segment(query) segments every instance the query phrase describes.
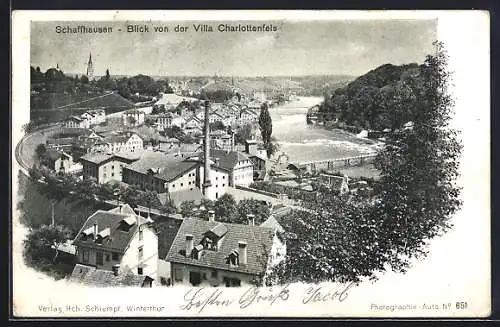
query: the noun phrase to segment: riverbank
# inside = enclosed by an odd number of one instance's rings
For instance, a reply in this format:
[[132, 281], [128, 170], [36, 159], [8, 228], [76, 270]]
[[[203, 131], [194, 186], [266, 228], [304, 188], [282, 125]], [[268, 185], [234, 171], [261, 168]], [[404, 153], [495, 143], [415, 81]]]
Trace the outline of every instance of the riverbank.
[[328, 130], [321, 126], [308, 125], [306, 121], [307, 110], [311, 107], [324, 101], [322, 97], [300, 97], [297, 101], [293, 101], [270, 109], [271, 117], [273, 121], [273, 135], [277, 140], [280, 145], [280, 151], [286, 154], [291, 162], [300, 162], [318, 160], [325, 160], [369, 154], [376, 152], [377, 148], [376, 143], [370, 140], [359, 138], [355, 135], [349, 132], [343, 130], [337, 129]]

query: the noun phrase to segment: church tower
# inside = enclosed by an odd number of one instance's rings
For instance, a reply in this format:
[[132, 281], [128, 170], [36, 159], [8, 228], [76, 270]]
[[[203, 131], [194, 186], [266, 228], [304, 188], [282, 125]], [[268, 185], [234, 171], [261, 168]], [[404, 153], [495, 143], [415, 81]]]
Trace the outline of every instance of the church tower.
[[91, 53], [90, 54], [87, 66], [87, 72], [86, 74], [89, 81], [92, 81], [94, 78], [94, 69], [92, 60]]

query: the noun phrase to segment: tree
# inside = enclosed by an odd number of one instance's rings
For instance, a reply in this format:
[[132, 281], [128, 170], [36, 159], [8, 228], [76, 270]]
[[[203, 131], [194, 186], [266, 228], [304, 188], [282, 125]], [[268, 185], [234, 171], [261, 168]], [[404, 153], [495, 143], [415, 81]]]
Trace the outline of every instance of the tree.
[[388, 144], [378, 155], [376, 165], [381, 171], [381, 179], [376, 191], [379, 201], [375, 211], [383, 220], [382, 228], [393, 236], [388, 240], [396, 252], [409, 256], [425, 254], [424, 246], [427, 241], [449, 229], [449, 218], [462, 206], [459, 197], [460, 190], [455, 184], [458, 172], [461, 145], [457, 139], [457, 132], [449, 128], [450, 113], [453, 103], [447, 89], [447, 82], [450, 76], [447, 70], [447, 56], [441, 43], [435, 43], [437, 50], [436, 55], [427, 57], [420, 74], [424, 81], [422, 90], [412, 87], [405, 93], [403, 101], [413, 101], [416, 108], [412, 128], [388, 135]]
[[46, 145], [42, 143], [37, 146], [35, 150], [35, 157], [36, 161], [40, 164], [45, 164], [47, 151]]
[[188, 201], [183, 201], [180, 206], [180, 212], [184, 218], [190, 215], [195, 207], [195, 202], [192, 200]]
[[105, 78], [107, 81], [108, 79], [109, 81], [110, 77], [109, 69], [106, 69]]
[[231, 194], [225, 193], [215, 201], [214, 207], [215, 215], [218, 220], [225, 222], [231, 222], [236, 213], [236, 206], [237, 204], [234, 198]]
[[237, 213], [232, 222], [236, 223], [245, 224], [249, 223], [247, 215], [251, 214], [254, 215], [256, 225], [259, 225], [265, 221], [270, 215], [270, 208], [265, 204], [261, 201], [254, 199], [242, 199], [238, 204], [237, 209]]
[[263, 142], [266, 146], [271, 142], [272, 128], [272, 121], [268, 108], [267, 103], [263, 103], [261, 107], [261, 110], [259, 118], [259, 125]]
[[225, 130], [225, 128], [224, 124], [220, 121], [217, 121], [209, 124], [210, 128], [211, 131], [220, 130]]
[[28, 263], [36, 266], [40, 264], [54, 263], [57, 258], [57, 246], [69, 239], [72, 239], [72, 231], [69, 229], [61, 225], [50, 226], [42, 225], [41, 227], [30, 230], [27, 237], [24, 242], [24, 256]]
[[98, 192], [99, 187], [98, 186], [98, 185], [94, 179], [84, 179], [78, 183], [76, 188], [75, 193], [79, 198], [90, 201], [94, 201], [96, 200], [95, 196]]
[[321, 190], [317, 191], [314, 199], [303, 203], [308, 210], [300, 213], [295, 212], [284, 217], [281, 222], [284, 228], [297, 234], [297, 240], [291, 247], [285, 263], [277, 267], [273, 273], [284, 283], [298, 279], [304, 282], [333, 281], [346, 282], [359, 282], [363, 277], [376, 278], [375, 272], [388, 269], [404, 273], [410, 265], [412, 259], [425, 256], [428, 241], [450, 229], [449, 219], [460, 208], [459, 189], [455, 184], [458, 173], [458, 160], [461, 149], [456, 132], [449, 128], [450, 112], [452, 101], [447, 91], [447, 83], [449, 76], [446, 65], [446, 55], [441, 44], [437, 43], [437, 55], [427, 57], [420, 73], [423, 83], [408, 83], [406, 91], [399, 94], [400, 100], [416, 108], [413, 127], [389, 135], [386, 147], [377, 155], [376, 164], [381, 171], [381, 178], [372, 191], [353, 197], [349, 195], [339, 195]]
[[252, 127], [250, 124], [246, 124], [237, 130], [235, 134], [235, 143], [242, 144], [244, 144], [246, 140], [254, 138], [252, 136]]
[[81, 83], [84, 84], [88, 84], [89, 82], [89, 80], [87, 76], [86, 75], [82, 75], [80, 79]]

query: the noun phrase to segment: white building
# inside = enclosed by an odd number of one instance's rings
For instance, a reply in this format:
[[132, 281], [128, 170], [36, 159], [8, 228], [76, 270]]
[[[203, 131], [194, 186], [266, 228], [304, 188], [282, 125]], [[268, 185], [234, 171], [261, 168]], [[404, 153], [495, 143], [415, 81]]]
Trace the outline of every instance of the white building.
[[83, 128], [87, 129], [90, 128], [90, 120], [88, 119], [76, 116], [70, 116], [65, 122], [65, 126], [71, 128]]
[[92, 148], [92, 152], [100, 151], [105, 152], [113, 153], [122, 152], [137, 152], [143, 150], [144, 147], [142, 138], [134, 133], [120, 133], [116, 134], [109, 135], [103, 138], [103, 140], [95, 144]]
[[99, 269], [111, 271], [116, 268], [120, 274], [145, 275], [156, 281], [157, 277], [158, 251], [158, 239], [154, 230], [150, 225], [152, 221], [139, 216], [127, 205], [123, 205], [110, 211], [98, 210], [88, 218], [78, 233], [73, 242], [76, 247], [76, 256], [78, 264], [93, 266]]

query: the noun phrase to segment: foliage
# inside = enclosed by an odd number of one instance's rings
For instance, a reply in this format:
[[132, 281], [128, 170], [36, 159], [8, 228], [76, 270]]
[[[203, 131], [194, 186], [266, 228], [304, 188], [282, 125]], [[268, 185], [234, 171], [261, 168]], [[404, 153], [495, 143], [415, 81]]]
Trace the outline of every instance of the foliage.
[[[446, 66], [446, 55], [441, 44], [437, 43], [437, 55], [428, 56], [420, 69], [419, 77], [423, 83], [407, 84], [406, 92], [399, 94], [398, 103], [405, 103], [416, 109], [413, 118], [414, 126], [389, 136], [386, 148], [379, 153], [376, 163], [381, 172], [381, 181], [375, 185], [374, 193], [356, 195], [340, 195], [319, 190], [314, 200], [302, 203], [310, 210], [303, 212], [294, 212], [281, 219], [283, 227], [294, 232], [298, 237], [290, 246], [286, 262], [276, 267], [271, 276], [285, 283], [298, 279], [304, 282], [333, 281], [345, 282], [350, 281], [358, 282], [365, 277], [375, 280], [377, 272], [389, 269], [404, 273], [414, 258], [425, 257], [428, 243], [431, 239], [447, 231], [451, 226], [449, 220], [460, 207], [459, 190], [454, 184], [458, 174], [458, 160], [461, 148], [456, 138], [456, 132], [448, 128], [452, 101], [447, 92], [446, 84], [449, 77]], [[380, 79], [380, 85], [387, 82]]]
[[251, 214], [254, 215], [256, 225], [260, 225], [270, 216], [271, 212], [269, 207], [261, 201], [254, 199], [244, 199], [238, 202], [236, 215], [233, 219], [232, 223], [248, 224], [249, 222], [247, 216]]
[[320, 105], [319, 114], [327, 121], [338, 119], [337, 127], [341, 128], [345, 125], [358, 132], [362, 129], [382, 130], [387, 128], [392, 129], [398, 129], [406, 122], [413, 121], [417, 110], [415, 100], [408, 97], [408, 92], [417, 93], [423, 89], [425, 65], [412, 64], [397, 66], [385, 64], [350, 82], [347, 86], [340, 88], [325, 96], [325, 101]]
[[43, 225], [38, 228], [31, 229], [24, 243], [24, 254], [26, 259], [31, 262], [35, 262], [43, 260], [53, 260], [56, 252], [51, 246], [62, 243], [71, 238], [73, 234], [71, 230], [61, 225], [50, 226], [46, 225]]
[[271, 140], [272, 130], [272, 121], [268, 108], [267, 103], [263, 103], [261, 107], [261, 110], [259, 118], [259, 125], [263, 142], [266, 146], [270, 144]]
[[27, 237], [24, 241], [24, 250], [23, 255], [28, 265], [42, 270], [51, 272], [55, 277], [60, 278], [70, 273], [67, 266], [66, 271], [62, 271], [58, 265], [58, 253], [57, 248], [53, 248], [67, 240], [72, 238], [72, 231], [61, 225], [51, 226], [43, 225], [38, 228], [30, 230]]
[[231, 194], [226, 193], [220, 197], [215, 201], [214, 208], [216, 219], [225, 222], [229, 222], [236, 213], [236, 202], [234, 198]]
[[210, 128], [211, 131], [220, 130], [225, 130], [226, 128], [222, 122], [221, 121], [217, 121], [209, 124]]
[[192, 200], [188, 201], [183, 201], [180, 206], [180, 212], [184, 218], [190, 215], [195, 207], [195, 202]]
[[249, 139], [252, 139], [252, 128], [251, 124], [247, 124], [243, 126], [239, 128], [238, 128], [234, 136], [235, 138], [235, 143], [240, 144], [245, 144], [245, 141]]

